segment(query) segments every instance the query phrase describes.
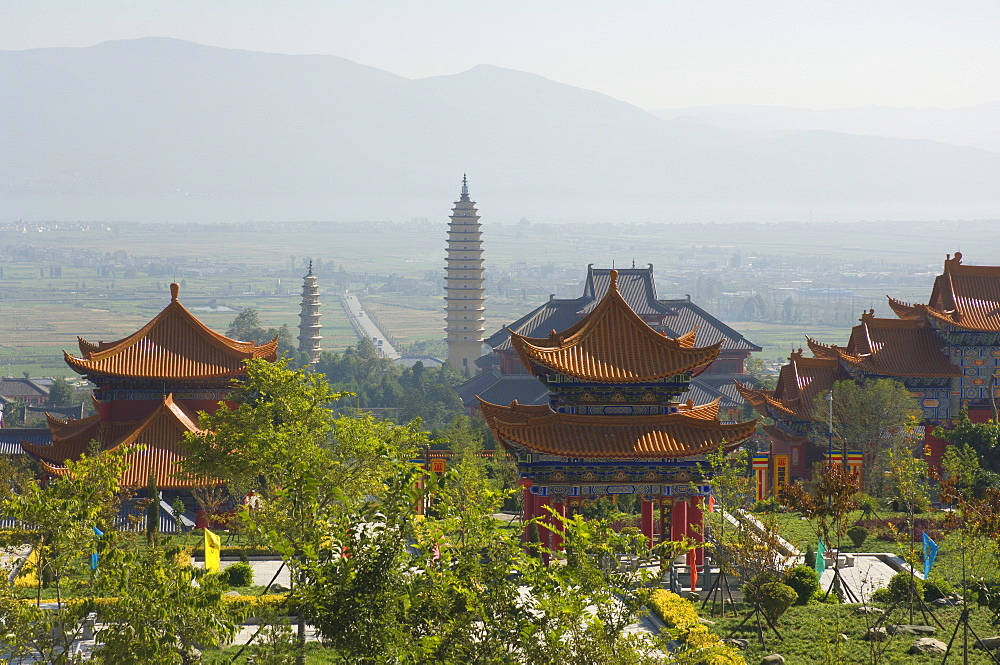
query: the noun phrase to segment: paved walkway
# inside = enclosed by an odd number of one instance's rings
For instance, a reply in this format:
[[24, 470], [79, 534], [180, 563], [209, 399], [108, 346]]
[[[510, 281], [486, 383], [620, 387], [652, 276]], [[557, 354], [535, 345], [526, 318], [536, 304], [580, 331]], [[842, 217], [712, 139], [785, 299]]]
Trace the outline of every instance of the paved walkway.
[[[860, 553], [851, 555], [854, 559], [854, 566], [840, 568], [840, 575], [846, 586], [854, 596], [853, 602], [869, 601], [875, 590], [887, 587], [891, 579], [898, 571], [883, 560], [884, 555], [876, 553]], [[828, 567], [820, 578], [821, 586], [824, 592], [829, 588], [833, 581], [835, 573], [833, 567]]]

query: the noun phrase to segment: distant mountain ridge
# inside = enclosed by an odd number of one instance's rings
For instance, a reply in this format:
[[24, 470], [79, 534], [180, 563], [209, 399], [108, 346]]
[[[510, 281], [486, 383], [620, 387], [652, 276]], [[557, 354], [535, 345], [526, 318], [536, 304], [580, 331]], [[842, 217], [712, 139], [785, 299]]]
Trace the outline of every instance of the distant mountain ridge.
[[171, 39], [152, 38], [103, 43], [89, 48], [0, 51], [0, 85], [5, 92], [0, 111], [0, 219], [130, 219], [142, 221], [205, 221], [444, 218], [463, 172], [469, 173], [474, 196], [491, 218], [515, 221], [523, 215], [541, 221], [718, 221], [803, 219], [813, 209], [818, 219], [1000, 217], [1000, 154], [939, 143], [812, 131], [762, 136], [682, 118], [666, 120], [617, 99], [520, 72], [485, 65], [454, 75], [412, 80], [332, 56], [293, 56], [222, 49]]
[[780, 134], [802, 131], [820, 130], [895, 138], [930, 140], [1000, 153], [1000, 102], [990, 102], [967, 107], [951, 108], [901, 108], [873, 106], [818, 110], [789, 107], [744, 105], [721, 105], [652, 110], [653, 114], [665, 120], [685, 119], [689, 121], [737, 131]]

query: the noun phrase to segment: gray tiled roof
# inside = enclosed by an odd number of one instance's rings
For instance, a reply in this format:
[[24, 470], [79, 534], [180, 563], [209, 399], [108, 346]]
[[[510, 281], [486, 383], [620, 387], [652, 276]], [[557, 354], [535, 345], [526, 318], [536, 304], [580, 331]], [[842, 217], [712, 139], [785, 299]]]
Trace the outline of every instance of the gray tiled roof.
[[37, 445], [47, 445], [52, 443], [50, 431], [46, 428], [30, 429], [6, 428], [0, 428], [0, 455], [5, 456], [25, 454], [20, 444], [23, 441]]
[[[647, 268], [619, 269], [619, 289], [627, 302], [639, 315], [662, 315], [668, 336], [678, 337], [697, 327], [696, 344], [700, 346], [711, 345], [724, 338], [723, 350], [762, 351], [759, 346], [688, 299], [657, 300], [652, 265]], [[582, 297], [575, 299], [559, 299], [553, 298], [511, 324], [509, 328], [527, 337], [546, 337], [553, 330], [562, 331], [575, 324], [599, 302], [607, 292], [610, 281], [610, 269], [589, 267]], [[496, 351], [510, 349], [509, 334], [505, 326], [485, 341]]]
[[476, 376], [454, 388], [466, 406], [478, 405], [477, 396], [490, 403], [505, 405], [516, 399], [519, 404], [531, 405], [548, 403], [550, 391], [536, 378], [528, 374], [502, 375], [495, 369]]

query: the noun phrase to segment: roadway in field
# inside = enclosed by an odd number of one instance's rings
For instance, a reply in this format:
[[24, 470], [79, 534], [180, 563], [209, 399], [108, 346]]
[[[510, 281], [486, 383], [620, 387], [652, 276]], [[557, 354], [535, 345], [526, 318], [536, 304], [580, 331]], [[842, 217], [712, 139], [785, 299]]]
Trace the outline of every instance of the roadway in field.
[[356, 330], [360, 330], [373, 344], [383, 357], [390, 359], [397, 359], [402, 355], [394, 348], [364, 310], [360, 301], [354, 294], [345, 293], [343, 301]]

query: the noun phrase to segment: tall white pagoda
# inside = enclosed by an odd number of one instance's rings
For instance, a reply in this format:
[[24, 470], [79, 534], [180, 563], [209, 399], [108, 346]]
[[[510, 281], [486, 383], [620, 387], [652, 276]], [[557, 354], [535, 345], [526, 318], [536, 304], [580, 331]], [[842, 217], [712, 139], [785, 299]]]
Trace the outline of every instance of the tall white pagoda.
[[463, 180], [460, 199], [455, 203], [449, 224], [446, 259], [445, 296], [446, 305], [445, 328], [449, 362], [460, 371], [466, 370], [471, 374], [475, 373], [474, 361], [482, 355], [483, 336], [485, 328], [484, 308], [483, 253], [482, 247], [480, 218], [474, 202], [470, 200], [466, 176]]
[[303, 280], [299, 332], [299, 352], [309, 354], [311, 364], [318, 362], [321, 354], [321, 329], [319, 307], [320, 309], [319, 291], [317, 281], [317, 276], [312, 273], [312, 261], [310, 261], [308, 273]]

